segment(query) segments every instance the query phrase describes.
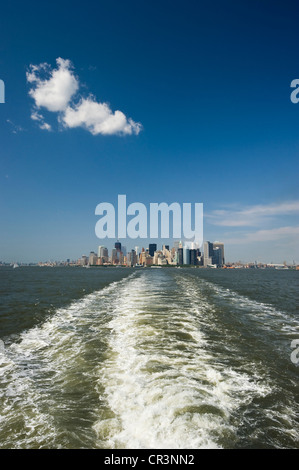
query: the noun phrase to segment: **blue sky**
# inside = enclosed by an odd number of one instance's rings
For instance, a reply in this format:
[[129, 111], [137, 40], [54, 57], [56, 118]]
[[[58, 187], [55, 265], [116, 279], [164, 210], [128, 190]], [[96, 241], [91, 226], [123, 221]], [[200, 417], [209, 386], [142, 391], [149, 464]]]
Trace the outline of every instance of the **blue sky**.
[[[202, 202], [204, 206], [204, 239], [225, 241], [227, 259], [248, 261], [299, 262], [298, 236], [299, 232], [298, 156], [299, 144], [299, 106], [290, 101], [291, 81], [299, 77], [298, 50], [298, 5], [296, 1], [272, 2], [219, 0], [214, 2], [191, 1], [122, 1], [51, 2], [51, 8], [44, 3], [11, 1], [1, 7], [0, 28], [0, 77], [5, 83], [5, 103], [0, 105], [0, 214], [1, 218], [0, 261], [35, 261], [53, 259], [75, 259], [104, 244], [111, 248], [115, 240], [99, 240], [95, 235], [95, 208], [101, 201], [116, 203], [118, 194], [126, 194], [129, 203], [137, 201], [147, 205], [151, 202]], [[147, 245], [148, 240], [120, 240], [129, 247]]]

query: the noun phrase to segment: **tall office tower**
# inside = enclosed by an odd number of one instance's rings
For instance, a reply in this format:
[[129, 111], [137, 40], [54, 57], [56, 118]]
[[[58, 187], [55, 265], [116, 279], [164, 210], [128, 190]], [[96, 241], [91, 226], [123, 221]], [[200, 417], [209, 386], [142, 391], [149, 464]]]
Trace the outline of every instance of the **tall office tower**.
[[117, 251], [121, 251], [121, 244], [118, 240], [116, 243], [115, 241], [115, 248]]
[[183, 265], [184, 264], [183, 260], [184, 262], [183, 257], [183, 248], [178, 248], [178, 263], [179, 265]]
[[163, 245], [163, 249], [165, 249], [169, 251], [169, 245]]
[[[135, 266], [137, 263], [137, 253], [136, 251], [132, 249], [131, 252], [131, 266]], [[137, 246], [136, 248], [138, 248]]]
[[107, 262], [108, 260], [108, 249], [104, 246], [99, 246], [98, 249], [98, 258], [101, 258], [103, 262]]
[[154, 256], [155, 251], [157, 251], [157, 244], [149, 244], [149, 254], [152, 256]]
[[126, 246], [122, 246], [122, 250], [121, 250], [124, 256], [128, 255], [127, 254], [127, 250]]
[[87, 256], [83, 255], [81, 258], [80, 263], [83, 267], [84, 266], [88, 264], [88, 260]]
[[116, 248], [114, 248], [112, 249], [111, 258], [111, 263], [114, 264], [117, 262], [117, 252]]
[[225, 264], [224, 251], [224, 244], [221, 242], [216, 241], [216, 242], [213, 243], [214, 256], [215, 256], [214, 264], [217, 264], [218, 266], [222, 266]]
[[124, 263], [124, 257], [123, 252], [117, 252], [118, 260], [120, 265], [123, 265]]
[[184, 247], [183, 250], [183, 264], [188, 265], [190, 264], [190, 249], [186, 247]]
[[97, 254], [96, 256], [95, 252], [90, 252], [89, 258], [89, 262], [88, 264], [92, 266], [97, 264]]
[[142, 251], [139, 258], [139, 264], [144, 265], [146, 264], [146, 256], [147, 256], [145, 251]]
[[106, 247], [102, 246], [98, 246], [98, 256], [100, 259], [103, 255], [103, 249]]
[[219, 248], [215, 248], [214, 250], [213, 259], [213, 264], [219, 266], [223, 265], [221, 263], [221, 250]]
[[196, 249], [191, 249], [190, 252], [190, 264], [193, 265], [197, 265], [197, 254], [198, 250]]
[[212, 243], [208, 241], [204, 243], [204, 266], [207, 266], [208, 264], [212, 264], [213, 260], [214, 251], [213, 248], [213, 243]]
[[98, 246], [98, 258], [102, 257], [101, 256], [101, 252], [102, 246]]

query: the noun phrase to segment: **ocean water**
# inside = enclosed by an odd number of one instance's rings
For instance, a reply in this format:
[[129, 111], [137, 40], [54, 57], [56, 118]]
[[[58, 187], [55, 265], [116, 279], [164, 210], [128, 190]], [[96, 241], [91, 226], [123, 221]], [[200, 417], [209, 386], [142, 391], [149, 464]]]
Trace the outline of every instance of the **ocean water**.
[[0, 354], [0, 448], [200, 449], [209, 448], [299, 448], [298, 366], [291, 359], [291, 341], [299, 338], [298, 294], [299, 272], [291, 270], [218, 270], [183, 268], [147, 269], [21, 267], [17, 269], [4, 267], [0, 269]]

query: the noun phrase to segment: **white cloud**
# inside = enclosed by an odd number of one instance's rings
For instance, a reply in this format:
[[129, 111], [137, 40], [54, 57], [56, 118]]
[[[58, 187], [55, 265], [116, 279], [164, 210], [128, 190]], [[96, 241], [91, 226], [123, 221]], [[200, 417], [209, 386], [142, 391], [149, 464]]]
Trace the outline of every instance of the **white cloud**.
[[39, 128], [43, 130], [51, 131], [52, 129], [51, 125], [45, 122], [44, 120], [44, 116], [36, 111], [34, 109], [31, 115], [31, 119], [38, 122], [39, 124]]
[[47, 124], [49, 123], [44, 122], [39, 125], [40, 129], [50, 131], [52, 130], [51, 125]]
[[283, 240], [287, 240], [287, 244], [289, 244], [296, 239], [298, 242], [299, 230], [299, 226], [287, 226], [285, 227], [273, 228], [271, 229], [259, 230], [255, 232], [240, 235], [236, 238], [230, 238], [225, 240], [225, 244], [235, 245], [236, 244], [246, 244], [256, 242], [266, 242]]
[[19, 132], [25, 131], [24, 130], [24, 128], [20, 127], [22, 126], [17, 125], [9, 119], [6, 120], [6, 121], [11, 127], [11, 129], [12, 133], [17, 134]]
[[37, 121], [42, 121], [44, 119], [43, 116], [36, 111], [33, 111], [31, 115], [31, 119]]
[[[103, 102], [97, 102], [93, 95], [86, 98], [78, 94], [79, 86], [79, 80], [74, 74], [71, 62], [61, 58], [56, 59], [57, 68], [52, 70], [50, 66], [46, 63], [35, 65], [31, 65], [26, 75], [27, 81], [31, 86], [29, 94], [33, 99], [35, 103], [35, 107], [31, 115], [32, 119], [40, 123], [39, 127], [42, 129], [51, 130], [51, 126], [44, 122], [44, 118], [39, 112], [40, 108], [44, 108], [48, 111], [58, 113], [58, 120], [66, 128], [73, 128], [80, 127], [84, 128], [94, 135], [127, 135], [138, 134], [142, 128], [142, 124], [135, 122], [129, 118], [120, 110], [113, 112], [108, 104]], [[73, 102], [76, 96], [78, 102]]]
[[94, 135], [101, 134], [105, 135], [120, 134], [138, 134], [141, 129], [141, 124], [135, 122], [131, 119], [127, 119], [124, 113], [118, 110], [113, 113], [107, 103], [98, 103], [92, 98], [87, 99], [82, 99], [78, 105], [74, 107], [69, 106], [66, 110], [61, 119], [65, 126], [70, 128], [77, 127], [83, 127], [90, 131]]
[[[57, 112], [65, 110], [74, 94], [78, 91], [79, 85], [77, 78], [75, 77], [71, 68], [71, 64], [69, 60], [65, 60], [61, 58], [56, 58], [57, 68], [53, 70], [46, 64], [40, 64], [39, 66], [31, 65], [30, 70], [27, 74], [27, 81], [35, 86], [29, 91], [29, 95], [34, 99], [37, 108], [43, 107], [47, 109], [48, 111]], [[40, 77], [43, 73], [50, 78], [44, 80]]]
[[206, 215], [206, 216], [210, 223], [214, 225], [235, 227], [242, 226], [252, 226], [259, 225], [266, 218], [272, 218], [281, 215], [289, 215], [295, 213], [299, 213], [299, 201], [291, 201], [275, 204], [253, 206], [237, 210], [229, 209], [212, 211], [211, 213]]

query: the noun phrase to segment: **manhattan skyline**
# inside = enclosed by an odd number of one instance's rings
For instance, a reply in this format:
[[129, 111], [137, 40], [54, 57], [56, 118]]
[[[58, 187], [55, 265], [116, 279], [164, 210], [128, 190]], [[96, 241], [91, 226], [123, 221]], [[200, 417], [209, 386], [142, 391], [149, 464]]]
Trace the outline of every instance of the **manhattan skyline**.
[[[12, 1], [2, 6], [1, 27], [0, 79], [5, 83], [5, 103], [0, 103], [1, 170], [0, 174], [1, 214], [0, 257], [2, 261], [37, 262], [42, 259], [74, 259], [88, 249], [103, 244], [111, 250], [115, 241], [99, 240], [95, 234], [95, 208], [101, 201], [117, 205], [117, 194], [127, 194], [128, 203], [139, 201], [147, 206], [153, 202], [202, 202], [204, 206], [204, 240], [221, 240], [225, 245], [227, 260], [299, 263], [298, 125], [299, 121], [299, 105], [291, 101], [291, 82], [299, 77], [296, 46], [298, 42], [297, 3], [290, 0], [281, 5], [269, 1], [217, 2], [212, 5], [192, 0], [186, 4], [153, 1], [148, 5], [137, 2], [87, 2], [84, 7], [78, 2], [59, 2], [59, 11], [31, 2]], [[122, 240], [124, 245], [172, 244], [172, 240], [156, 239]]]

